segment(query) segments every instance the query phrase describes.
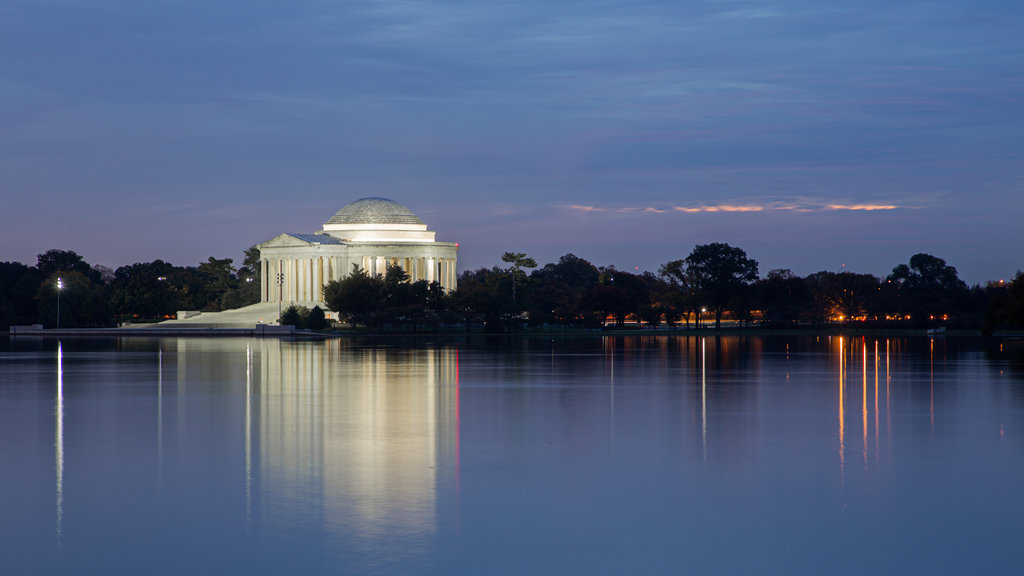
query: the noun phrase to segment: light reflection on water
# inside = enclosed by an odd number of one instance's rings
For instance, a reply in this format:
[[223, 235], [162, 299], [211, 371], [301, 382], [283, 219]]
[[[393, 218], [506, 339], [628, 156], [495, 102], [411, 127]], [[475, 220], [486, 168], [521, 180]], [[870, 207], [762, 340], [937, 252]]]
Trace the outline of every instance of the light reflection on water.
[[271, 574], [283, 571], [377, 573], [588, 573], [734, 572], [859, 573], [864, 567], [844, 563], [851, 548], [874, 552], [873, 572], [983, 572], [1013, 568], [1024, 560], [1017, 544], [1024, 506], [1016, 480], [1024, 469], [1022, 381], [1015, 352], [985, 350], [980, 341], [950, 338], [645, 336], [590, 338], [287, 341], [234, 339], [180, 339], [101, 341], [13, 341], [0, 348], [0, 502], [4, 511], [0, 547], [15, 573], [179, 573], [200, 570]]

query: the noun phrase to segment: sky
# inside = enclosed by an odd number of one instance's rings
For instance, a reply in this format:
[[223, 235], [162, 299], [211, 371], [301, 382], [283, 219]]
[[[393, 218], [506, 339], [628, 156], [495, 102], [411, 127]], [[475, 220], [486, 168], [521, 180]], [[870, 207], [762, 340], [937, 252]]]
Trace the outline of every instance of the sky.
[[525, 252], [544, 265], [569, 252], [603, 266], [654, 272], [665, 262], [686, 257], [696, 245], [721, 241], [741, 248], [766, 271], [785, 267], [800, 275], [845, 270], [882, 276], [920, 251], [946, 259], [969, 284], [1012, 277], [1024, 262], [1024, 4], [1018, 0], [878, 1], [874, 0], [476, 1], [184, 0], [3, 0], [0, 8], [0, 260], [34, 264], [38, 254], [52, 248], [75, 250], [91, 263], [114, 267], [157, 259], [194, 266], [211, 256], [241, 260], [244, 249], [285, 232], [314, 233], [341, 206], [365, 196], [384, 196], [409, 206], [442, 240], [460, 243], [459, 270], [497, 265], [504, 251]]

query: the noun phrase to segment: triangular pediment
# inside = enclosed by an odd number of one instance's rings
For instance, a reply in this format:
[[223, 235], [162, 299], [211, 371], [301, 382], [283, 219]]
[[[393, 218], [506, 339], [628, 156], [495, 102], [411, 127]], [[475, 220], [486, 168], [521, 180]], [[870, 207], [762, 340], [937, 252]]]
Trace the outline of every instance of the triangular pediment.
[[273, 248], [312, 246], [313, 243], [302, 239], [291, 234], [285, 233], [277, 236], [259, 245], [260, 249]]

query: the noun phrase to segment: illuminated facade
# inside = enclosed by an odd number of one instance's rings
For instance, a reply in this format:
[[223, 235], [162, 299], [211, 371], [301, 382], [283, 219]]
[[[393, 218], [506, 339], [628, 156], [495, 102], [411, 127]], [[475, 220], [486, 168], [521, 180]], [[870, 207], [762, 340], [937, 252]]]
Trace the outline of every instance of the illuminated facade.
[[446, 291], [456, 288], [457, 243], [435, 241], [435, 232], [427, 231], [427, 225], [405, 206], [390, 199], [371, 197], [357, 200], [345, 206], [330, 218], [319, 232], [312, 234], [282, 234], [260, 245], [262, 282], [261, 302], [293, 302], [316, 304], [323, 303], [323, 288], [329, 281], [341, 279], [350, 274], [355, 264], [371, 275], [383, 275], [388, 263], [401, 266], [414, 281], [438, 282]]

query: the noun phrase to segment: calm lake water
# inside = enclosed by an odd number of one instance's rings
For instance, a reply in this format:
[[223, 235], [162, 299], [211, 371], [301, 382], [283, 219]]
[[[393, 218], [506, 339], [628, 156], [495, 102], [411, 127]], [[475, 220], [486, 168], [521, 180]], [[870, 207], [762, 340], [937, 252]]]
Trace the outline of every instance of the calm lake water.
[[598, 336], [581, 338], [349, 339], [309, 342], [247, 339], [0, 340], [0, 560], [5, 574], [306, 574], [1007, 574], [1024, 570], [1024, 343], [963, 338]]

